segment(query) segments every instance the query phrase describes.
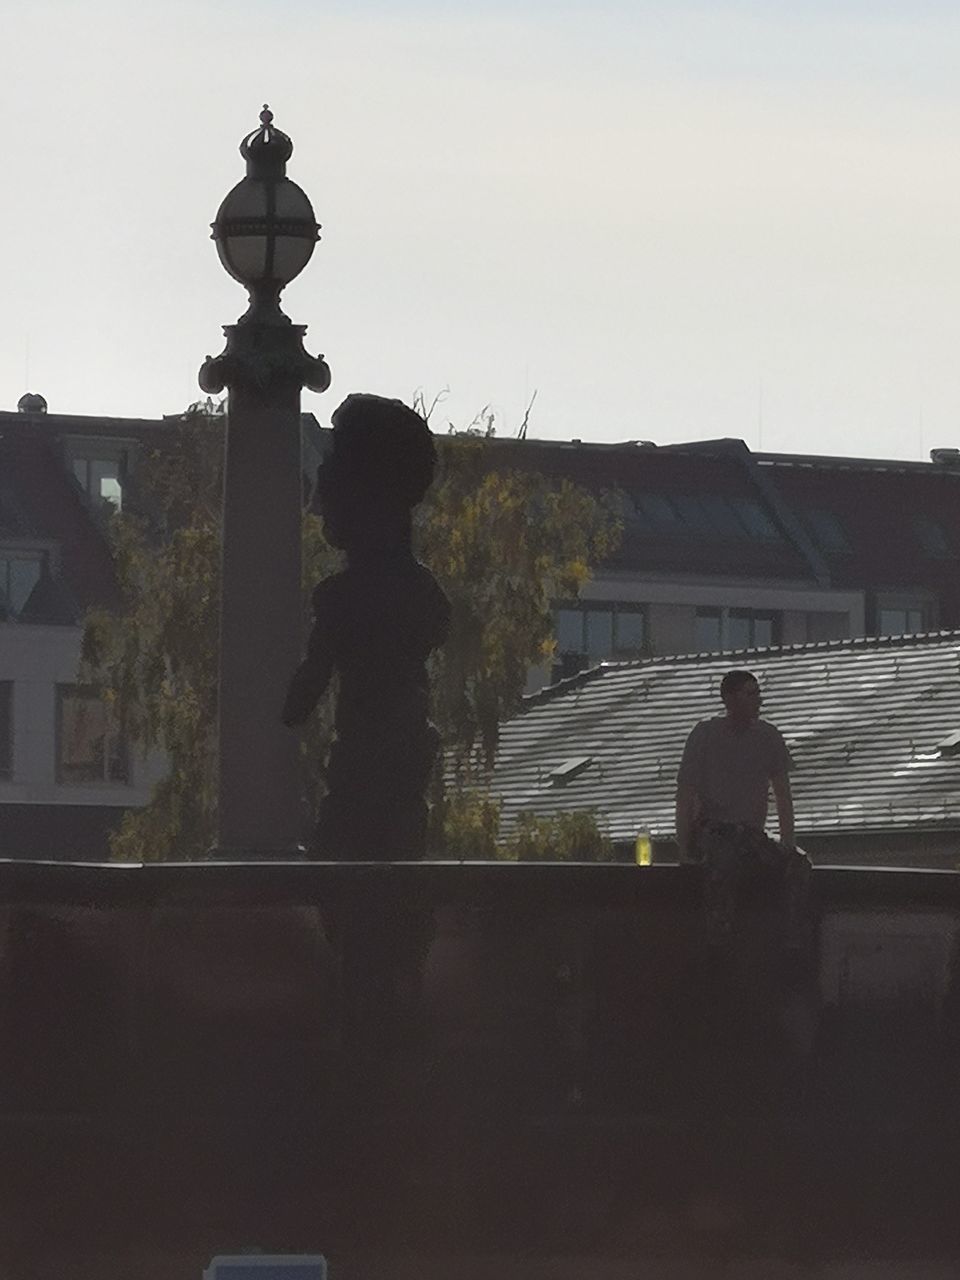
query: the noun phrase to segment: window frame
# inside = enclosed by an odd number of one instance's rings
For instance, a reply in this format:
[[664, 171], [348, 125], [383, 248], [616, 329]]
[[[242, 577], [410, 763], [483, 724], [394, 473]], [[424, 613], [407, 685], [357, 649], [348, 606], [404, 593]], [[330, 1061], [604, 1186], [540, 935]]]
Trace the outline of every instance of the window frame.
[[[65, 463], [69, 475], [86, 501], [96, 510], [109, 509], [116, 512], [123, 511], [126, 487], [134, 464], [139, 442], [131, 438], [119, 437], [115, 438], [95, 436], [86, 437], [72, 436], [64, 440]], [[119, 495], [117, 501], [99, 492], [91, 492], [90, 474], [93, 465], [116, 464]], [[77, 473], [78, 465], [84, 468], [86, 478], [82, 479]]]
[[[642, 602], [589, 600], [585, 601], [563, 602], [554, 606], [554, 636], [556, 643], [554, 666], [564, 665], [562, 659], [582, 658], [585, 666], [606, 661], [630, 661], [640, 656], [648, 641], [648, 606]], [[611, 653], [607, 656], [595, 656], [591, 654], [587, 643], [588, 635], [588, 619], [590, 614], [610, 614], [611, 636]], [[578, 649], [560, 648], [558, 633], [558, 616], [560, 612], [580, 614], [580, 645]], [[641, 618], [642, 637], [640, 646], [623, 647], [618, 642], [618, 619], [624, 615]]]
[[[123, 725], [114, 723], [111, 729], [111, 712], [99, 690], [94, 686], [70, 682], [58, 682], [55, 687], [55, 730], [54, 739], [55, 761], [55, 779], [58, 786], [109, 788], [126, 788], [132, 786], [131, 750]], [[70, 697], [78, 697], [104, 706], [105, 721], [100, 772], [95, 776], [70, 775], [67, 770], [72, 767], [77, 768], [83, 766], [67, 766], [64, 761], [64, 706]], [[122, 776], [110, 776], [114, 744], [121, 762]]]
[[[0, 559], [39, 561], [39, 578], [46, 572], [51, 576], [56, 576], [59, 571], [60, 553], [58, 544], [50, 540], [12, 537], [1, 537], [0, 542]], [[5, 620], [9, 622], [17, 622], [21, 611], [10, 608], [5, 617], [0, 612], [0, 625]], [[6, 604], [7, 598], [5, 585], [0, 585], [0, 602]]]
[[[806, 610], [805, 615], [806, 643], [830, 643], [836, 641], [851, 639], [851, 619], [849, 610]], [[822, 635], [810, 635], [815, 630], [832, 631], [837, 630], [840, 634]], [[828, 624], [827, 619], [832, 620], [833, 625]]]
[[785, 539], [777, 521], [764, 502], [753, 496], [688, 492], [671, 494], [639, 489], [631, 493], [633, 521], [640, 525], [644, 532], [655, 536], [696, 540], [715, 538], [731, 543], [753, 542], [767, 545], [782, 544]]
[[[782, 642], [783, 612], [776, 609], [732, 606], [697, 606], [695, 614], [694, 652], [722, 652], [746, 649], [775, 647]], [[701, 648], [696, 635], [696, 626], [700, 619], [716, 620], [719, 624], [719, 649]], [[749, 644], [730, 647], [729, 627], [731, 619], [749, 622]], [[771, 625], [771, 639], [769, 643], [757, 643], [755, 630], [757, 621], [769, 621]]]
[[18, 544], [5, 540], [0, 543], [0, 566], [14, 562], [36, 563], [38, 567], [37, 577], [20, 606], [15, 608], [8, 589], [9, 579], [9, 572], [0, 567], [0, 603], [10, 619], [17, 620], [47, 568], [49, 572], [49, 554], [48, 550], [33, 543]]
[[[885, 605], [877, 607], [876, 632], [877, 636], [893, 636], [917, 634], [925, 632], [928, 628], [926, 608], [921, 604], [912, 605]], [[884, 628], [883, 620], [885, 614], [898, 614], [903, 615], [904, 627]], [[920, 624], [915, 628], [910, 625], [910, 614], [916, 615]]]
[[764, 503], [754, 497], [746, 495], [735, 495], [727, 498], [737, 518], [743, 526], [749, 538], [753, 541], [771, 545], [783, 542], [783, 534], [776, 521], [769, 512]]
[[923, 555], [940, 560], [956, 559], [956, 554], [946, 529], [942, 522], [924, 512], [914, 512], [912, 519], [912, 530], [915, 542]]
[[799, 513], [802, 525], [820, 551], [828, 555], [852, 555], [853, 547], [843, 521], [835, 511], [828, 507], [815, 506], [802, 508]]

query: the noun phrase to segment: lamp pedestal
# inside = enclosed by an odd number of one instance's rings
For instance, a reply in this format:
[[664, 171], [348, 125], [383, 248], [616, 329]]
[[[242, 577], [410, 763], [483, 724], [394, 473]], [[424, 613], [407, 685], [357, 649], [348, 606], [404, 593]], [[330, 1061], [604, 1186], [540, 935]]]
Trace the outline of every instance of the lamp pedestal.
[[206, 359], [198, 377], [203, 391], [214, 394], [228, 388], [227, 438], [225, 450], [220, 643], [218, 857], [296, 855], [304, 826], [297, 736], [279, 720], [287, 683], [300, 658], [302, 628], [301, 585], [301, 525], [303, 502], [300, 408], [302, 386], [323, 392], [330, 384], [330, 371], [322, 357], [310, 357], [303, 348], [304, 325], [250, 322], [224, 327], [228, 345], [220, 356]]

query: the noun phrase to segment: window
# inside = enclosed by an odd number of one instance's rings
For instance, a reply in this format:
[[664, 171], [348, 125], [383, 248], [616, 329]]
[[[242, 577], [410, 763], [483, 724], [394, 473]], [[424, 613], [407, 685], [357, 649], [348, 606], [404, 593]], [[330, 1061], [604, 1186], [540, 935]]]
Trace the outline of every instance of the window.
[[771, 646], [779, 643], [780, 629], [780, 614], [776, 612], [747, 609], [700, 608], [695, 615], [694, 646], [696, 652], [707, 652]]
[[611, 609], [586, 608], [583, 612], [585, 628], [585, 652], [592, 659], [599, 660], [611, 656], [614, 650], [614, 616]]
[[674, 499], [674, 503], [678, 510], [682, 519], [689, 529], [696, 533], [708, 536], [716, 532], [705, 508], [698, 497], [681, 495]]
[[575, 608], [559, 608], [555, 614], [555, 633], [557, 645], [557, 652], [561, 654], [579, 653], [585, 653], [584, 626], [582, 610]]
[[640, 656], [644, 648], [645, 638], [645, 613], [640, 609], [619, 608], [615, 615], [615, 635], [614, 654], [630, 657]]
[[761, 503], [754, 499], [738, 497], [730, 498], [715, 494], [686, 495], [682, 494], [668, 496], [653, 492], [642, 492], [632, 495], [636, 523], [647, 532], [655, 534], [744, 541], [749, 538], [767, 541], [781, 541], [780, 532]]
[[81, 488], [91, 500], [97, 503], [105, 503], [119, 511], [122, 507], [122, 482], [125, 469], [124, 462], [126, 458], [122, 455], [116, 458], [97, 459], [85, 457], [76, 457], [73, 461], [73, 472]]
[[699, 500], [714, 529], [724, 538], [743, 539], [744, 528], [737, 518], [732, 506], [725, 498], [714, 495], [703, 495]]
[[878, 620], [877, 635], [898, 635], [922, 632], [925, 628], [924, 612], [922, 608], [881, 608], [878, 612]]
[[555, 612], [555, 631], [559, 661], [554, 670], [554, 679], [563, 678], [593, 663], [611, 659], [632, 659], [643, 653], [646, 631], [643, 605], [621, 604], [584, 604], [559, 607]]
[[85, 686], [59, 685], [57, 689], [57, 781], [68, 784], [105, 783], [126, 784], [129, 780], [129, 765], [127, 745], [124, 736], [109, 707], [96, 690]]
[[638, 516], [644, 519], [654, 531], [672, 533], [682, 530], [682, 522], [678, 512], [668, 498], [658, 493], [640, 493], [635, 496], [635, 506]]
[[43, 558], [41, 553], [20, 552], [0, 549], [0, 611], [10, 616], [17, 617], [26, 604], [40, 578]]
[[13, 770], [13, 681], [0, 681], [0, 779], [11, 779]]
[[824, 509], [807, 509], [801, 513], [801, 519], [814, 540], [824, 552], [851, 552], [851, 545], [837, 516], [831, 511]]
[[696, 614], [694, 636], [694, 651], [699, 652], [710, 652], [722, 649], [722, 611], [718, 609], [698, 609]]
[[11, 489], [5, 485], [0, 476], [0, 529], [5, 535], [18, 537], [28, 533], [31, 523], [24, 511], [21, 503]]
[[764, 541], [780, 541], [780, 535], [775, 525], [759, 502], [753, 499], [745, 498], [736, 498], [731, 500], [732, 506], [738, 517], [751, 536]]
[[954, 554], [942, 524], [925, 515], [915, 515], [913, 519], [913, 527], [917, 542], [921, 550], [929, 555], [937, 557], [950, 557]]
[[850, 622], [848, 613], [839, 611], [812, 611], [807, 614], [807, 641], [812, 642], [820, 642], [847, 638], [850, 634]]

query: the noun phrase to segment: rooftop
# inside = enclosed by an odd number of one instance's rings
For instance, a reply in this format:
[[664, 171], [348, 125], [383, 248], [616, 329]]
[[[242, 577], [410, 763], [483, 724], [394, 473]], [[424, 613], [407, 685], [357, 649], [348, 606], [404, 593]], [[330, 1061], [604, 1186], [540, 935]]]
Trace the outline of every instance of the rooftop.
[[[523, 812], [545, 813], [595, 808], [613, 839], [630, 840], [642, 829], [662, 838], [673, 836], [676, 770], [686, 736], [697, 721], [722, 713], [718, 685], [727, 669], [746, 666], [757, 675], [764, 693], [763, 716], [782, 730], [794, 759], [793, 785], [799, 837], [850, 833], [939, 830], [960, 832], [960, 759], [950, 741], [960, 728], [960, 631], [924, 635], [870, 638], [716, 654], [656, 658], [596, 667], [527, 698], [523, 712], [504, 726], [491, 789], [501, 797], [507, 825]], [[559, 786], [552, 774], [569, 761], [587, 758], [590, 765], [569, 771]]]

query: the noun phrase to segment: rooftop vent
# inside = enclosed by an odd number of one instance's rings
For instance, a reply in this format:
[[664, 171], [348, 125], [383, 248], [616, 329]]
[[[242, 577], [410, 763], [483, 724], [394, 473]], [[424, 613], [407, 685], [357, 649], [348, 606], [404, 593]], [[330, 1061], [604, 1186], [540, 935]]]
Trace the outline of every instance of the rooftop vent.
[[938, 742], [936, 748], [941, 758], [948, 758], [960, 755], [960, 731], [954, 731]]
[[25, 414], [45, 414], [47, 411], [47, 402], [42, 395], [28, 392], [21, 397], [17, 405], [17, 412]]
[[547, 778], [551, 787], [562, 787], [585, 771], [593, 762], [593, 756], [570, 757], [550, 772]]
[[955, 465], [960, 464], [960, 448], [954, 447], [943, 447], [929, 450], [931, 462], [937, 465]]

